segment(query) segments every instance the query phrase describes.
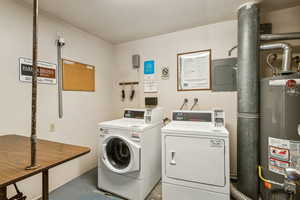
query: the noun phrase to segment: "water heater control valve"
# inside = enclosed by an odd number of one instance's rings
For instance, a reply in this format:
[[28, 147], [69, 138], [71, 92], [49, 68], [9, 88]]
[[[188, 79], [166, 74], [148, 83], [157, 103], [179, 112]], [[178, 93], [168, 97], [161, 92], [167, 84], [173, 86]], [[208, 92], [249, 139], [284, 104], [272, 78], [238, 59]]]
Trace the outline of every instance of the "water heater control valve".
[[286, 193], [291, 194], [296, 194], [297, 190], [296, 192], [296, 185], [294, 181], [291, 181], [285, 180], [283, 188]]
[[287, 94], [289, 95], [298, 96], [299, 94], [297, 81], [292, 79], [291, 80], [287, 80], [286, 84]]

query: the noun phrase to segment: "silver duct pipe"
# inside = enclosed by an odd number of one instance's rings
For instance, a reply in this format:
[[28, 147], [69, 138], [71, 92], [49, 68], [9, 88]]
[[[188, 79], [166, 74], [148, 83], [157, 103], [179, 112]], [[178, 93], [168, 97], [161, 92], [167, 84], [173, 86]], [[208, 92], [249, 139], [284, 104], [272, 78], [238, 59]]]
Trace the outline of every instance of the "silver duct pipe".
[[260, 68], [259, 69], [260, 61], [260, 31], [259, 8], [258, 4], [254, 3], [248, 3], [241, 6], [238, 12], [238, 90], [238, 181], [238, 188], [241, 192], [255, 200], [258, 200], [259, 186], [259, 182], [257, 172], [257, 168], [259, 164], [259, 120], [260, 104], [259, 106], [260, 84], [259, 76]]
[[260, 36], [261, 41], [270, 41], [287, 40], [291, 40], [300, 39], [300, 32], [296, 32], [294, 33], [289, 33], [273, 34], [264, 34]]
[[236, 200], [253, 200], [242, 193], [231, 183], [230, 186], [230, 192], [232, 197]]
[[62, 49], [65, 44], [65, 42], [63, 38], [61, 37], [59, 37], [57, 41], [57, 59], [58, 65], [57, 69], [58, 79], [57, 77], [58, 85], [58, 110], [60, 120], [62, 117], [63, 119], [63, 104], [62, 89], [63, 91], [62, 84]]
[[290, 45], [286, 43], [276, 43], [272, 44], [264, 44], [260, 46], [260, 49], [263, 50], [273, 50], [282, 49], [283, 51], [282, 68], [282, 74], [290, 73], [292, 72], [291, 68], [292, 56], [292, 49], [291, 45]]
[[[262, 42], [265, 41], [272, 41], [289, 40], [295, 40], [300, 39], [300, 32], [295, 32], [293, 33], [288, 33], [272, 34], [266, 34], [260, 35], [260, 39]], [[232, 52], [232, 51], [236, 49], [238, 45], [237, 45], [233, 47], [228, 51], [228, 56], [231, 56]]]

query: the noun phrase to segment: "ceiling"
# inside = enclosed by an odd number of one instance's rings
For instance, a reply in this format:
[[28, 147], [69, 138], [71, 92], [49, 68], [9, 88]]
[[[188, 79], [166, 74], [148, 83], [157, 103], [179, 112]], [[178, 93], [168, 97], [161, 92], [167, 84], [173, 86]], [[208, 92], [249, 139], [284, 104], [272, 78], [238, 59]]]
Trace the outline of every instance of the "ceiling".
[[[120, 43], [171, 32], [208, 24], [237, 18], [236, 13], [238, 6], [250, 0], [39, 0], [41, 10], [50, 14], [92, 34], [96, 35], [101, 38], [112, 43]], [[262, 7], [263, 11], [268, 11], [300, 5], [300, 0], [262, 0]], [[31, 3], [33, 0], [15, 0], [17, 1]]]

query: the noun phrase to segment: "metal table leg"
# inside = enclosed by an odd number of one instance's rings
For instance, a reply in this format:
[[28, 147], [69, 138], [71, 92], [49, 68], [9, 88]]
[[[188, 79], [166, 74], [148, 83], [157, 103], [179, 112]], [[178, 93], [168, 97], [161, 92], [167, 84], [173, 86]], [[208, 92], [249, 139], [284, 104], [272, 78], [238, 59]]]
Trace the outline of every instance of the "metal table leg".
[[2, 187], [4, 188], [0, 188], [0, 200], [7, 200], [7, 187]]
[[[49, 200], [49, 175], [48, 170], [44, 170], [42, 173], [42, 200]], [[0, 200], [2, 200], [1, 197]]]

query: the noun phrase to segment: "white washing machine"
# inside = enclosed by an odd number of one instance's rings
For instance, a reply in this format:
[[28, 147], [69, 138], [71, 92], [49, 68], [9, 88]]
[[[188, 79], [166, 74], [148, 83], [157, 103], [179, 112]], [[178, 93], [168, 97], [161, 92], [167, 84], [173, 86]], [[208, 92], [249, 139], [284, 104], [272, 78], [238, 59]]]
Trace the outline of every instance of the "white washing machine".
[[224, 112], [220, 110], [216, 111], [176, 111], [172, 113], [172, 122], [162, 129], [162, 178], [163, 200], [230, 200], [229, 143], [229, 134], [224, 125]]
[[121, 119], [99, 123], [100, 135], [100, 142], [99, 144], [100, 150], [98, 166], [98, 185], [99, 189], [106, 191], [131, 200], [144, 200], [161, 178], [161, 130], [163, 123], [163, 111], [160, 107], [153, 109], [125, 109], [123, 118]]

